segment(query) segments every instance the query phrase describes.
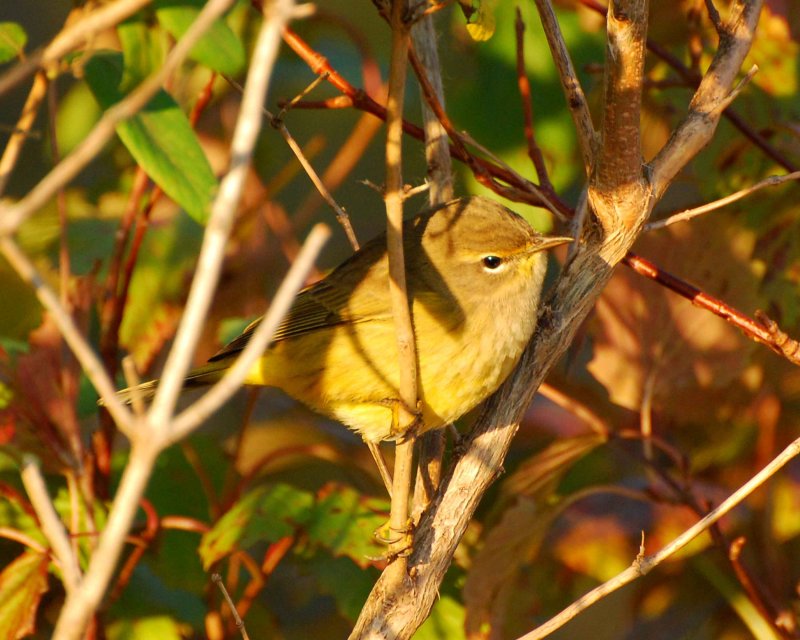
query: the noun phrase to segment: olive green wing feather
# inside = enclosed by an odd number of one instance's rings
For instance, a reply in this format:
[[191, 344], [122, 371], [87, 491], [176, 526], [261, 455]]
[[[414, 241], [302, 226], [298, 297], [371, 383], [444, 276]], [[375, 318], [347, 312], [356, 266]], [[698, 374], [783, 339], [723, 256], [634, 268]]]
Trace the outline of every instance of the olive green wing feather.
[[[344, 324], [351, 324], [376, 320], [391, 317], [385, 299], [363, 290], [354, 290], [346, 286], [339, 286], [323, 280], [301, 291], [296, 298], [287, 316], [278, 327], [273, 337], [273, 343]], [[243, 333], [210, 358], [209, 362], [214, 362], [237, 354], [245, 348], [263, 318], [259, 318], [246, 327]]]

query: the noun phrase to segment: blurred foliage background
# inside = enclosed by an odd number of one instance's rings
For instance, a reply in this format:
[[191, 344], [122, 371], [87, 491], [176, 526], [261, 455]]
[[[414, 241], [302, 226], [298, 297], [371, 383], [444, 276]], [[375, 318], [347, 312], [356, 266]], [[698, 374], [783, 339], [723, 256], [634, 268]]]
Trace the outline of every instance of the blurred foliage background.
[[[549, 390], [529, 410], [506, 465], [507, 472], [490, 491], [457, 554], [433, 613], [416, 638], [515, 638], [633, 562], [643, 538], [648, 553], [661, 547], [744, 482], [800, 433], [800, 375], [795, 367], [709, 313], [621, 267], [570, 352], [549, 377]], [[161, 458], [120, 572], [94, 630], [99, 638], [239, 637], [209, 573], [220, 572], [255, 638], [333, 638], [347, 635], [381, 566], [371, 532], [385, 521], [389, 502], [366, 449], [355, 436], [271, 390], [243, 390], [199, 432]], [[63, 297], [115, 372], [121, 355], [131, 353], [143, 377], [158, 375], [182, 310], [202, 237], [203, 201], [225, 166], [240, 95], [217, 71], [242, 80], [259, 17], [247, 2], [238, 3], [207, 47], [173, 76], [164, 96], [190, 133], [161, 153], [165, 197], [140, 172], [147, 145], [121, 135], [53, 202], [24, 225], [18, 240]], [[40, 551], [47, 546], [19, 481], [20, 456], [32, 452], [43, 459], [59, 511], [83, 551], [91, 546], [127, 454], [126, 444], [96, 407], [96, 396], [33, 295], [4, 261], [0, 265], [0, 395], [0, 637], [48, 637], [64, 596], [58, 571]], [[797, 638], [800, 608], [800, 465], [793, 463], [713, 530], [670, 561], [575, 619], [553, 638]], [[793, 183], [765, 190], [705, 217], [643, 235], [636, 252], [748, 314], [762, 308], [792, 336], [800, 335], [797, 186]], [[749, 61], [761, 69], [732, 107], [745, 127], [766, 142], [767, 152], [725, 119], [713, 141], [681, 175], [657, 209], [660, 215], [713, 200], [800, 165], [798, 75], [800, 16], [791, 0], [767, 2]], [[334, 219], [276, 131], [265, 125], [197, 362], [203, 362], [253, 317], [263, 312], [311, 224]], [[3, 197], [20, 198], [88, 134], [104, 109], [160, 63], [180, 28], [172, 9], [196, 10], [197, 1], [162, 2], [103, 34], [50, 72], [49, 97]], [[435, 13], [448, 113], [456, 124], [524, 176], [535, 175], [527, 155], [516, 69], [515, 4], [501, 0], [493, 8], [495, 31], [486, 42], [470, 39], [457, 4]], [[283, 120], [319, 171], [328, 175], [362, 242], [385, 225], [381, 196], [361, 182], [383, 183], [382, 125], [354, 109], [295, 108]], [[359, 0], [328, 0], [292, 28], [342, 75], [380, 101], [387, 72], [389, 30], [372, 5]], [[558, 193], [574, 207], [584, 183], [572, 124], [533, 4], [523, 3], [526, 70], [532, 84], [536, 137]], [[706, 69], [717, 43], [702, 2], [684, 1], [652, 5], [649, 38], [691, 70]], [[91, 7], [55, 0], [1, 5], [0, 40], [12, 47], [1, 74]], [[653, 157], [686, 110], [693, 88], [662, 56], [649, 54], [643, 124], [645, 158]], [[604, 20], [590, 3], [558, 2], [559, 22], [596, 116], [601, 108]], [[285, 46], [271, 84], [269, 110], [303, 91], [315, 74]], [[8, 139], [30, 88], [28, 82], [0, 97], [0, 139]], [[414, 186], [426, 178], [421, 143], [407, 139], [404, 176]], [[338, 227], [318, 266], [320, 274], [350, 254], [344, 234]], [[174, 195], [177, 173], [196, 178], [198, 205]], [[511, 204], [543, 232], [555, 225], [547, 211]], [[457, 166], [457, 193], [483, 191], [465, 167]], [[417, 84], [410, 78], [407, 118], [419, 123]], [[339, 95], [324, 82], [305, 99], [318, 102]], [[212, 93], [192, 127], [187, 119], [208, 86]], [[406, 203], [408, 212], [424, 208], [424, 196]], [[729, 559], [734, 539], [742, 545], [739, 559]]]

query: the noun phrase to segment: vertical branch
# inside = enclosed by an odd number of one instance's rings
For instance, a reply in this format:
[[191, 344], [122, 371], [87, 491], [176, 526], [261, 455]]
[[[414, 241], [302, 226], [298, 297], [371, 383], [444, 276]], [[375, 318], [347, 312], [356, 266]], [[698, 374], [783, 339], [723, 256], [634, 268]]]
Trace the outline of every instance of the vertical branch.
[[[406, 23], [407, 0], [393, 0], [391, 10], [392, 46], [387, 106], [386, 169], [385, 200], [387, 216], [387, 245], [389, 265], [389, 290], [397, 338], [400, 400], [395, 417], [399, 437], [396, 448], [390, 520], [390, 530], [399, 534], [407, 529], [409, 491], [412, 479], [415, 413], [417, 402], [417, 359], [405, 270], [402, 228], [403, 216], [402, 143], [403, 108], [405, 93], [407, 58], [410, 44], [409, 29]], [[390, 545], [389, 553], [396, 556], [387, 571], [399, 582], [405, 577], [406, 559], [398, 556], [406, 545], [403, 535], [398, 535], [398, 540]]]
[[[453, 188], [452, 165], [446, 131], [429, 105], [423, 99], [422, 104], [422, 113], [424, 125], [428, 182], [430, 187], [429, 194], [429, 201], [432, 206], [449, 201], [453, 196]], [[410, 32], [415, 51], [423, 69], [427, 71], [427, 77], [440, 105], [444, 108], [445, 103], [436, 38], [432, 15], [426, 15], [414, 24]]]
[[648, 0], [613, 0], [607, 13], [607, 33], [602, 124], [601, 133], [602, 143], [597, 155], [589, 192], [590, 201], [604, 229], [608, 233], [618, 225], [630, 226], [638, 217], [621, 216], [617, 204], [622, 190], [636, 197], [647, 192], [643, 174], [641, 143], [640, 119], [646, 43], [648, 9]]
[[[429, 203], [433, 206], [447, 202], [453, 197], [453, 187], [452, 164], [446, 130], [429, 104], [424, 99], [421, 104], [425, 135], [425, 148], [429, 189]], [[445, 442], [445, 430], [433, 430], [424, 434], [421, 440], [412, 514], [414, 518], [427, 507], [440, 483]], [[432, 15], [426, 15], [413, 25], [411, 32], [413, 46], [420, 63], [421, 71], [426, 74], [432, 89], [443, 108], [445, 103], [436, 38]]]

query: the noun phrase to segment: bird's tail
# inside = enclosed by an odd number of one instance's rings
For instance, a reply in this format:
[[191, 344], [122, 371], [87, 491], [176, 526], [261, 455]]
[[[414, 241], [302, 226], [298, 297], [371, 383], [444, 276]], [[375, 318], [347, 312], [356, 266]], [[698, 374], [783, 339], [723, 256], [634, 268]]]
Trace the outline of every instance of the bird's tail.
[[[230, 364], [223, 359], [222, 361], [210, 363], [189, 372], [184, 381], [183, 390], [211, 385], [221, 379]], [[151, 401], [157, 390], [160, 380], [156, 379], [141, 384], [137, 386], [119, 390], [116, 395], [124, 404], [131, 404], [136, 394], [146, 403]], [[101, 406], [105, 404], [101, 398], [98, 402]]]

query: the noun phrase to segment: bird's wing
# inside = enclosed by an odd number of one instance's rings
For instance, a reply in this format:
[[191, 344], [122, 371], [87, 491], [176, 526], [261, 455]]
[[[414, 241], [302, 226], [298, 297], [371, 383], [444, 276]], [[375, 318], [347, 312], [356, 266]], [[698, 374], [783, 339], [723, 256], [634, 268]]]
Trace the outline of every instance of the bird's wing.
[[[299, 293], [286, 317], [278, 327], [273, 337], [273, 342], [295, 337], [343, 324], [351, 324], [382, 319], [392, 316], [387, 307], [386, 296], [381, 297], [370, 293], [362, 287], [355, 291], [347, 286], [339, 286], [323, 280], [306, 288]], [[209, 362], [217, 361], [243, 351], [262, 319], [258, 318], [245, 328], [244, 332], [210, 358]]]

